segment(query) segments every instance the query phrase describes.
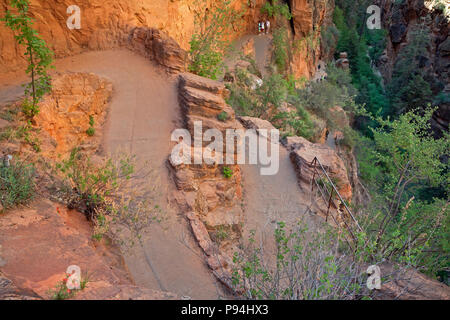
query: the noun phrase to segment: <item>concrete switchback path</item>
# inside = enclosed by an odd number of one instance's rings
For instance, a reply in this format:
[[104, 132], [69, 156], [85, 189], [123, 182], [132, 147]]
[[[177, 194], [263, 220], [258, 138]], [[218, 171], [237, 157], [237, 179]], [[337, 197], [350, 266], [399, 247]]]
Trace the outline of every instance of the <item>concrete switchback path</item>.
[[[161, 195], [157, 201], [165, 213], [165, 221], [151, 224], [147, 238], [143, 239], [143, 249], [137, 244], [132, 251], [125, 255], [127, 266], [136, 284], [147, 288], [172, 292], [180, 296], [188, 296], [194, 299], [216, 299], [223, 295], [221, 287], [205, 263], [203, 255], [191, 234], [191, 230], [184, 218], [168, 207], [168, 196], [172, 183], [169, 179], [166, 161], [171, 151], [170, 134], [176, 127], [175, 123], [180, 115], [175, 78], [166, 75], [165, 71], [154, 65], [148, 60], [128, 50], [114, 50], [89, 52], [55, 61], [56, 72], [90, 72], [107, 78], [112, 81], [114, 90], [104, 131], [104, 141], [103, 148], [105, 154], [113, 154], [117, 152], [126, 152], [136, 155], [139, 164], [148, 163], [156, 172], [157, 178], [151, 183], [157, 183]], [[20, 93], [19, 81], [25, 82], [27, 78], [23, 75], [1, 81], [0, 100], [9, 102]]]

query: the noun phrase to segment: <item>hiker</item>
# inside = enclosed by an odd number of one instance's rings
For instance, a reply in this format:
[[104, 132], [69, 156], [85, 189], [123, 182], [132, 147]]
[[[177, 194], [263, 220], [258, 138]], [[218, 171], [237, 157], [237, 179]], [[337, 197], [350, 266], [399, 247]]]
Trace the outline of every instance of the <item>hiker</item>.
[[265, 29], [265, 23], [263, 22], [261, 22], [261, 32], [264, 33]]
[[268, 19], [265, 24], [266, 24], [266, 29], [265, 27], [266, 31], [266, 34], [270, 33], [269, 32], [270, 26], [270, 22]]
[[259, 21], [258, 24], [258, 36], [261, 32], [261, 21]]

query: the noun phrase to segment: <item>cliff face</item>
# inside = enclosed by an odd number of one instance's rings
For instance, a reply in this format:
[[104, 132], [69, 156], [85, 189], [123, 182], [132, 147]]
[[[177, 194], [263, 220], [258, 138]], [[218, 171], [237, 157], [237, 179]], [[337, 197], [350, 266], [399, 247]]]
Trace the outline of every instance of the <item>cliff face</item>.
[[[408, 42], [410, 38], [411, 32], [417, 24], [424, 21], [431, 32], [431, 39], [427, 57], [421, 57], [421, 65], [424, 66], [431, 81], [430, 85], [434, 95], [438, 94], [443, 91], [450, 95], [450, 40], [448, 36], [450, 18], [443, 11], [437, 10], [433, 10], [431, 6], [422, 0], [414, 0], [404, 1], [397, 4], [392, 0], [379, 0], [375, 2], [382, 8], [382, 19], [383, 26], [388, 32], [387, 47], [385, 53], [377, 63], [379, 69], [386, 81], [390, 80], [397, 57], [400, 51]], [[450, 103], [443, 101], [439, 106], [439, 110], [433, 115], [433, 126], [438, 132], [448, 130], [448, 124], [450, 120]]]
[[[113, 48], [127, 44], [136, 27], [158, 29], [176, 41], [182, 49], [188, 50], [190, 41], [195, 28], [195, 14], [202, 14], [211, 7], [211, 2], [220, 0], [203, 0], [199, 1], [183, 0], [130, 0], [126, 1], [116, 0], [81, 0], [76, 2], [81, 10], [81, 30], [71, 30], [65, 25], [68, 18], [67, 9], [74, 2], [69, 0], [54, 1], [50, 0], [31, 0], [30, 14], [35, 20], [34, 26], [55, 53], [56, 57], [62, 57], [77, 54], [86, 50], [100, 50]], [[316, 39], [320, 34], [320, 27], [329, 21], [334, 7], [334, 0], [289, 0], [289, 4], [293, 14], [293, 21], [294, 39], [299, 41], [305, 37], [313, 35]], [[25, 65], [23, 50], [15, 43], [13, 33], [0, 22], [0, 72], [16, 71]], [[235, 39], [246, 33], [255, 33], [258, 21], [265, 18], [261, 13], [261, 8], [267, 0], [236, 0], [232, 3], [234, 8], [245, 12], [239, 25], [232, 26], [231, 38]], [[292, 68], [296, 75], [310, 77], [314, 72], [317, 61], [320, 57], [320, 46], [311, 49], [301, 48], [292, 56]], [[4, 13], [8, 7], [8, 0], [0, 0], [0, 16], [4, 16]]]
[[[180, 0], [176, 1], [164, 0], [141, 1], [135, 0], [126, 1], [116, 0], [82, 0], [76, 2], [81, 10], [81, 30], [71, 30], [65, 25], [69, 15], [65, 12], [74, 1], [66, 0], [57, 1], [49, 0], [31, 0], [30, 13], [35, 20], [35, 26], [43, 38], [55, 53], [57, 58], [75, 54], [87, 49], [93, 50], [113, 48], [125, 43], [131, 31], [136, 27], [145, 27], [158, 29], [163, 31], [178, 42], [182, 48], [186, 49], [194, 28], [194, 13], [198, 8], [189, 0]], [[12, 32], [0, 23], [0, 71], [3, 72], [16, 70], [24, 64], [22, 50], [15, 43]], [[8, 0], [0, 0], [0, 16], [3, 16], [7, 6]]]
[[321, 44], [321, 30], [332, 24], [332, 17], [335, 6], [335, 0], [289, 0], [291, 11], [293, 17], [292, 21], [293, 29], [293, 52], [291, 66], [292, 70], [296, 77], [304, 76], [311, 79], [317, 71], [316, 69], [320, 59], [328, 59], [329, 57], [323, 56], [323, 52]]

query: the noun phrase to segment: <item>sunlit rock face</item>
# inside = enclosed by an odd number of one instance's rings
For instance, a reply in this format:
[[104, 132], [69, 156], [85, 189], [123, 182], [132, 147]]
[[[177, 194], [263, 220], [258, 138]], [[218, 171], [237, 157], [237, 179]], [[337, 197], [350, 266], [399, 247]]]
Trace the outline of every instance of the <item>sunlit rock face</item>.
[[105, 120], [108, 103], [113, 89], [110, 81], [91, 73], [69, 73], [55, 77], [52, 83], [52, 90], [50, 94], [46, 95], [44, 99], [40, 104], [40, 113], [33, 119], [41, 129], [42, 141], [42, 152], [46, 155], [51, 156], [58, 155], [66, 155], [74, 148], [91, 139], [86, 133], [90, 126], [91, 118], [95, 127], [99, 129]]
[[332, 24], [332, 17], [335, 6], [334, 0], [289, 0], [292, 16], [292, 20], [294, 36], [293, 45], [294, 49], [291, 63], [291, 67], [294, 74], [298, 78], [303, 76], [309, 79], [312, 78], [317, 71], [317, 66], [321, 57], [326, 60], [331, 57], [323, 57], [324, 51], [321, 45], [321, 30]]
[[[81, 29], [70, 30], [66, 23], [69, 16], [67, 9], [74, 2], [70, 0], [53, 1], [49, 0], [31, 0], [30, 14], [35, 20], [35, 27], [54, 52], [56, 57], [62, 57], [76, 54], [88, 50], [99, 50], [108, 49], [129, 45], [130, 40], [134, 37], [136, 28], [147, 28], [159, 30], [163, 38], [167, 37], [174, 40], [182, 50], [189, 51], [189, 43], [193, 34], [198, 26], [195, 22], [196, 15], [203, 15], [215, 0], [196, 1], [186, 0], [146, 0], [142, 1], [134, 0], [125, 1], [117, 0], [81, 0], [76, 3], [81, 9]], [[320, 27], [331, 22], [334, 0], [290, 0], [285, 2], [289, 4], [293, 15], [292, 25], [294, 38], [299, 39], [313, 35], [320, 38]], [[265, 18], [261, 12], [261, 8], [267, 0], [234, 0], [233, 8], [244, 13], [239, 22], [232, 26], [231, 32], [228, 36], [231, 41], [245, 34], [255, 34], [258, 21]], [[0, 72], [16, 71], [22, 68], [25, 64], [24, 50], [16, 44], [13, 33], [2, 23], [0, 23]], [[312, 50], [303, 49], [292, 56], [292, 70], [297, 77], [304, 76], [309, 78], [314, 74], [317, 61], [321, 56], [320, 45]], [[4, 15], [9, 0], [0, 0], [0, 16]]]
[[298, 137], [288, 137], [286, 143], [287, 147], [290, 152], [290, 156], [301, 182], [310, 183], [314, 175], [314, 168], [312, 164], [315, 157], [317, 158], [330, 175], [330, 178], [335, 180], [336, 187], [344, 200], [351, 202], [352, 196], [352, 189], [344, 162], [332, 148], [326, 145], [312, 143], [302, 137]]
[[[35, 28], [55, 53], [57, 57], [61, 57], [76, 54], [88, 49], [93, 50], [114, 48], [128, 43], [130, 33], [137, 27], [144, 27], [158, 29], [172, 38], [186, 51], [189, 47], [189, 42], [195, 29], [195, 14], [203, 14], [214, 0], [197, 1], [185, 0], [131, 0], [127, 1], [115, 0], [81, 0], [76, 3], [81, 9], [81, 29], [70, 30], [66, 24], [68, 17], [67, 8], [75, 3], [70, 0], [55, 1], [51, 0], [31, 0], [30, 14], [35, 20]], [[21, 49], [16, 45], [13, 34], [4, 24], [0, 22], [0, 72], [14, 71], [23, 66], [25, 62]], [[233, 26], [233, 37], [243, 34], [253, 28], [254, 21], [257, 21], [263, 0], [255, 0], [253, 7], [248, 7], [247, 0], [235, 0], [234, 5], [235, 9], [248, 8], [243, 18], [244, 24], [238, 28]], [[4, 16], [8, 0], [0, 0], [0, 16]]]

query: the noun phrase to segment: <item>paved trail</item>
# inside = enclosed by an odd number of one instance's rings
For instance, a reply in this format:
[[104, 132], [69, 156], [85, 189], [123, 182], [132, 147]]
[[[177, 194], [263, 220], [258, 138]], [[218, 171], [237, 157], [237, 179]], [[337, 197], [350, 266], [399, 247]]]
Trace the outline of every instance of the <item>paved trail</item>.
[[[175, 127], [175, 122], [180, 114], [178, 104], [175, 80], [166, 76], [162, 70], [154, 66], [146, 59], [127, 50], [110, 50], [112, 51], [91, 52], [55, 61], [56, 72], [91, 72], [108, 78], [112, 81], [114, 89], [104, 135], [104, 148], [106, 153], [113, 153], [119, 151], [126, 151], [136, 155], [139, 163], [148, 162], [157, 171], [161, 194], [159, 203], [165, 209], [167, 221], [151, 225], [148, 239], [143, 240], [145, 251], [136, 248], [134, 254], [125, 256], [127, 265], [137, 285], [153, 289], [173, 292], [181, 296], [186, 295], [196, 299], [216, 299], [222, 294], [214, 277], [205, 264], [202, 254], [191, 235], [191, 232], [184, 218], [178, 216], [167, 207], [168, 190], [172, 185], [169, 180], [165, 162], [171, 150], [170, 134]], [[1, 86], [0, 101], [8, 99], [20, 89], [16, 86]]]
[[[161, 194], [160, 203], [167, 213], [168, 221], [150, 226], [150, 237], [144, 240], [144, 250], [137, 249], [135, 254], [126, 256], [127, 265], [137, 285], [159, 290], [170, 291], [182, 296], [186, 295], [196, 299], [214, 299], [224, 295], [214, 277], [205, 264], [203, 256], [194, 240], [184, 218], [179, 217], [167, 207], [168, 190], [172, 185], [169, 181], [167, 169], [165, 163], [171, 149], [170, 135], [180, 114], [175, 81], [167, 76], [147, 60], [127, 50], [110, 50], [112, 51], [91, 52], [59, 60], [55, 63], [56, 71], [91, 72], [108, 78], [113, 82], [114, 90], [104, 136], [104, 147], [106, 152], [127, 151], [136, 155], [139, 162], [149, 161], [151, 165], [158, 172]], [[276, 176], [261, 176], [258, 166], [242, 165], [246, 219], [244, 236], [248, 236], [249, 230], [257, 229], [263, 238], [272, 234], [277, 221], [294, 221], [301, 218], [311, 226], [316, 225], [316, 218], [305, 213], [308, 202], [307, 194], [300, 189], [287, 151], [280, 145], [280, 170]], [[268, 61], [270, 36], [255, 36], [255, 45], [257, 62], [263, 72]], [[0, 103], [9, 101], [20, 93], [19, 77], [7, 83], [0, 78]]]
[[[322, 222], [314, 215], [307, 213], [307, 209], [310, 202], [309, 194], [309, 190], [301, 190], [298, 184], [295, 171], [289, 157], [288, 151], [280, 144], [280, 165], [279, 172], [273, 176], [262, 176], [260, 173], [260, 166], [244, 165], [242, 168], [244, 188], [245, 218], [244, 237], [247, 238], [251, 230], [257, 230], [257, 233], [267, 246], [274, 248], [270, 245], [273, 241], [273, 232], [277, 222], [282, 221], [292, 224], [301, 219], [312, 230], [317, 230]], [[270, 55], [272, 35], [246, 35], [234, 43], [234, 47], [238, 50], [250, 39], [253, 38], [254, 42], [255, 57], [256, 63], [264, 77], [268, 74], [267, 68], [270, 63]], [[232, 63], [238, 57], [230, 57], [228, 63]]]
[[[258, 68], [261, 72], [264, 78], [268, 73], [266, 68], [270, 62], [270, 51], [272, 40], [272, 35], [260, 34], [262, 35], [246, 35], [234, 41], [233, 46], [235, 52], [239, 52], [244, 44], [248, 41], [253, 38], [254, 43], [255, 61]], [[239, 59], [239, 55], [234, 54], [228, 57], [227, 56], [225, 63], [229, 68], [233, 68], [236, 63]]]

